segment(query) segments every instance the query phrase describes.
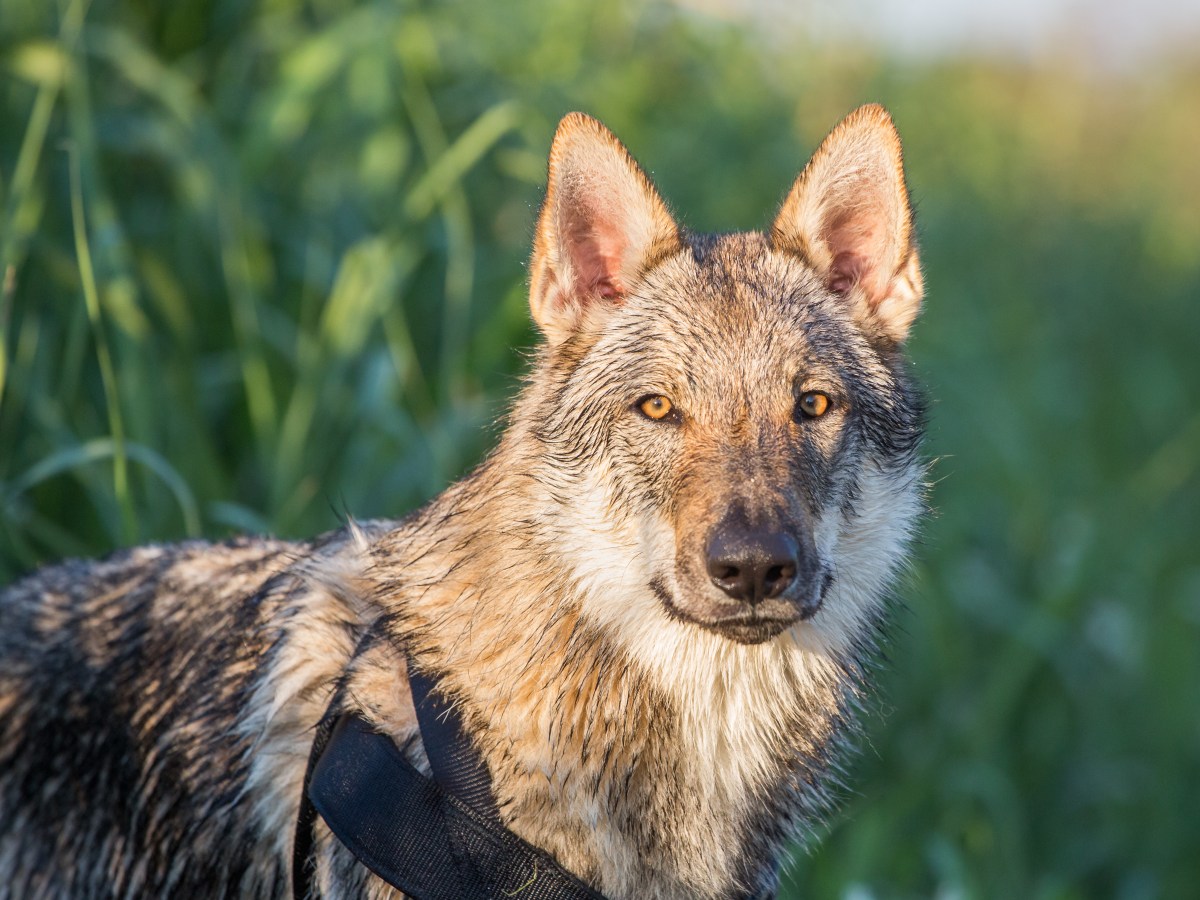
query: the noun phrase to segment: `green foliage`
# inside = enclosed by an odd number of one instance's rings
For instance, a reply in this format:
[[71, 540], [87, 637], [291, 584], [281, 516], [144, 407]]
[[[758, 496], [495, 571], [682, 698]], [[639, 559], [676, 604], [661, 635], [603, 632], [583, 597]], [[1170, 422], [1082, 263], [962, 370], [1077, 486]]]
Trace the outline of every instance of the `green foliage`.
[[848, 781], [855, 787], [821, 843], [796, 856], [788, 897], [1188, 897], [1196, 890], [1200, 797], [1200, 356], [1200, 170], [1196, 166], [1197, 71], [1164, 70], [1134, 83], [1086, 79], [1066, 70], [971, 63], [895, 64], [855, 51], [754, 33], [661, 6], [637, 4], [178, 0], [0, 1], [0, 582], [56, 556], [102, 553], [122, 544], [249, 530], [309, 536], [344, 517], [396, 516], [436, 492], [486, 451], [533, 337], [525, 308], [523, 270], [550, 134], [560, 114], [581, 107], [605, 119], [646, 162], [686, 223], [700, 229], [761, 226], [824, 131], [855, 104], [878, 99], [893, 109], [905, 139], [930, 294], [912, 349], [933, 398], [933, 507], [884, 680], [886, 701]]

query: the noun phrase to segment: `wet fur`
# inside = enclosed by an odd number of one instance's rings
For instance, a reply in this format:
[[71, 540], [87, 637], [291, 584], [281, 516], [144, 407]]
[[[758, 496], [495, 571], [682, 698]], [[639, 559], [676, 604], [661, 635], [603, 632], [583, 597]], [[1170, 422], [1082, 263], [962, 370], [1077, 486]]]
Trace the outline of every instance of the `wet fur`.
[[[404, 653], [441, 678], [491, 770], [502, 813], [512, 829], [612, 898], [752, 897], [773, 891], [784, 846], [818, 820], [837, 788], [841, 755], [887, 610], [887, 592], [920, 509], [922, 407], [901, 350], [921, 290], [900, 174], [902, 214], [888, 208], [858, 230], [901, 216], [904, 232], [885, 247], [876, 234], [862, 252], [892, 254], [874, 270], [844, 269], [817, 231], [801, 241], [788, 225], [845, 202], [790, 197], [770, 234], [693, 235], [675, 226], [641, 171], [598, 123], [578, 116], [560, 128], [533, 266], [533, 312], [547, 336], [497, 449], [474, 473], [402, 521], [357, 524], [309, 543], [256, 539], [135, 549], [99, 562], [71, 562], [37, 573], [0, 594], [0, 897], [287, 896], [293, 824], [313, 728], [336, 692], [343, 708], [359, 710], [424, 765], [406, 680]], [[734, 502], [808, 523], [825, 579], [818, 613], [757, 644], [739, 643], [691, 620], [712, 599], [694, 562], [709, 526]], [[319, 888], [326, 897], [393, 896], [322, 830], [318, 840]], [[837, 416], [806, 423], [794, 411], [797, 383], [818, 383], [837, 394]], [[639, 417], [630, 402], [645, 394], [668, 394], [687, 417], [671, 427]], [[595, 172], [602, 189], [573, 200], [564, 185], [580, 171]], [[854, 126], [895, 136], [874, 106]], [[855, 238], [826, 231], [828, 245]]]

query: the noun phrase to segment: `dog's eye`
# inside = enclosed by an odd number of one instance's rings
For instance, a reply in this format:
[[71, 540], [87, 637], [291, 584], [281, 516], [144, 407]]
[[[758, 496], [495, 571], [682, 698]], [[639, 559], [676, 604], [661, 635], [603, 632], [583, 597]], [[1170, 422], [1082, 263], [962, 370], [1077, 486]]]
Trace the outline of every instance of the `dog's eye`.
[[661, 395], [652, 395], [643, 398], [637, 402], [636, 407], [641, 414], [652, 420], [659, 421], [678, 416], [670, 399]]
[[807, 391], [800, 396], [798, 405], [801, 412], [807, 417], [816, 418], [825, 414], [830, 406], [830, 399], [825, 393], [818, 391]]

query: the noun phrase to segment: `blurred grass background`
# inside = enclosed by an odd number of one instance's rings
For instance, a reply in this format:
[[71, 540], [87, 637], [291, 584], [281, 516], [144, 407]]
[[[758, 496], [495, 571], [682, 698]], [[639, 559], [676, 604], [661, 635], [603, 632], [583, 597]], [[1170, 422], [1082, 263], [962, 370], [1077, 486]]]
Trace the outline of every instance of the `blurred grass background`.
[[575, 107], [602, 117], [646, 164], [686, 224], [700, 230], [762, 227], [818, 140], [846, 111], [869, 99], [886, 103], [901, 126], [919, 218], [929, 294], [911, 349], [932, 396], [933, 506], [876, 714], [845, 805], [818, 846], [797, 852], [786, 897], [1142, 898], [1198, 896], [1200, 866], [1200, 66], [1186, 58], [1125, 74], [1087, 74], [1067, 64], [908, 59], [718, 20], [660, 4], [181, 0], [0, 0], [0, 583], [58, 556], [100, 554], [122, 545], [249, 530], [303, 537], [337, 525], [343, 516], [398, 516], [463, 472], [488, 446], [533, 337], [526, 310], [523, 269], [553, 124]]

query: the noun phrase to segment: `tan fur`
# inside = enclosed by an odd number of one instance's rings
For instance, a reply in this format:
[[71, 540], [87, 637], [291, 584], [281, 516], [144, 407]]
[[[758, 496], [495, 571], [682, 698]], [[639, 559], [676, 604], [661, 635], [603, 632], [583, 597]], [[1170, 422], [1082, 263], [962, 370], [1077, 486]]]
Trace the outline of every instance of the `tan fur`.
[[[677, 228], [653, 185], [620, 142], [598, 121], [580, 113], [570, 113], [559, 124], [550, 153], [550, 175], [536, 233], [530, 272], [530, 301], [532, 316], [550, 340], [556, 342], [575, 330], [590, 305], [602, 299], [603, 287], [613, 292], [606, 302], [618, 302], [643, 269], [678, 248]], [[597, 272], [584, 272], [570, 251], [572, 243], [586, 244]]]
[[[498, 447], [475, 472], [402, 521], [364, 523], [301, 545], [258, 540], [137, 550], [105, 563], [72, 564], [38, 573], [0, 597], [17, 624], [0, 638], [0, 796], [11, 829], [0, 828], [0, 875], [32, 896], [83, 895], [130, 897], [208, 891], [214, 896], [285, 896], [304, 768], [318, 720], [332, 708], [360, 713], [427, 771], [406, 674], [409, 662], [435, 677], [484, 759], [504, 823], [613, 900], [756, 900], [771, 895], [789, 842], [811, 830], [837, 793], [840, 762], [887, 610], [887, 593], [921, 509], [921, 403], [899, 347], [919, 306], [921, 284], [895, 128], [880, 107], [863, 107], [834, 130], [793, 186], [769, 234], [693, 235], [677, 227], [645, 173], [605, 127], [580, 113], [567, 116], [556, 134], [531, 267], [530, 311], [546, 337]], [[796, 548], [786, 589], [750, 601], [710, 572], [713, 536], [727, 528], [783, 534]], [[316, 880], [323, 897], [397, 897], [318, 825]], [[81, 791], [132, 813], [114, 823], [73, 803]], [[646, 397], [667, 397], [673, 413], [656, 421], [639, 412]], [[807, 418], [798, 399], [813, 390], [828, 396], [827, 412]], [[42, 751], [65, 773], [61, 780], [43, 776]], [[42, 802], [70, 812], [48, 825]]]
[[[534, 378], [495, 456], [468, 484], [451, 489], [428, 511], [374, 546], [375, 572], [404, 571], [399, 582], [385, 578], [374, 593], [422, 662], [438, 673], [477, 733], [511, 828], [614, 897], [719, 897], [727, 891], [753, 798], [776, 782], [783, 760], [797, 753], [819, 759], [844, 716], [844, 661], [880, 614], [879, 595], [892, 576], [919, 506], [916, 469], [881, 479], [870, 494], [884, 516], [874, 533], [860, 521], [847, 533], [839, 515], [823, 523], [821, 553], [847, 559], [824, 614], [762, 646], [742, 646], [669, 619], [646, 583], [660, 574], [680, 597], [688, 593], [670, 572], [699, 553], [697, 523], [713, 521], [736, 483], [738, 496], [760, 506], [795, 490], [776, 462], [797, 437], [787, 368], [765, 382], [745, 348], [771, 344], [774, 299], [744, 292], [737, 307], [752, 315], [722, 322], [700, 338], [709, 360], [682, 349], [668, 356], [677, 368], [647, 385], [647, 393], [664, 387], [688, 409], [684, 449], [662, 475], [669, 503], [651, 517], [631, 515], [601, 456], [568, 487], [525, 476], [540, 469], [539, 406], [555, 374], [569, 374], [588, 356], [602, 352], [614, 308], [651, 304], [655, 284], [686, 284], [687, 253], [673, 248], [675, 229], [652, 185], [612, 135], [592, 119], [572, 114], [556, 135], [532, 268], [531, 306], [550, 343], [543, 376]], [[891, 237], [864, 235], [881, 264], [916, 266], [895, 132], [883, 111], [866, 107], [836, 129], [802, 175], [777, 220], [777, 232], [804, 198], [818, 191], [825, 206], [814, 218], [796, 214], [795, 229], [808, 229], [804, 262], [823, 272], [820, 242], [835, 205], [861, 211]], [[615, 245], [631, 249], [616, 262], [619, 296], [604, 297], [579, 291], [559, 226], [572, 204], [605, 210]], [[762, 240], [734, 237], [724, 251], [730, 285], [761, 283]], [[867, 297], [871, 313], [894, 338], [909, 322], [890, 314], [896, 299]], [[654, 318], [662, 341], [704, 326], [693, 316]], [[831, 452], [844, 421], [841, 411], [823, 420], [817, 439]], [[698, 370], [724, 374], [694, 396], [682, 386]], [[808, 735], [794, 732], [796, 700], [826, 713], [807, 719]], [[667, 722], [684, 744], [660, 748], [653, 724]], [[625, 815], [645, 823], [641, 844], [631, 844]], [[810, 277], [780, 256], [780, 279]], [[365, 688], [355, 685], [358, 702], [376, 707]], [[500, 521], [490, 511], [497, 497], [506, 514]], [[815, 370], [804, 387], [824, 384]]]
[[918, 311], [923, 288], [916, 251], [912, 244], [912, 218], [904, 179], [900, 139], [890, 116], [883, 107], [873, 104], [861, 107], [840, 123], [820, 146], [791, 189], [771, 230], [778, 244], [790, 246], [827, 279], [835, 278], [839, 254], [861, 258], [861, 269], [853, 274], [851, 287], [864, 317], [874, 318], [895, 341], [904, 339]]

